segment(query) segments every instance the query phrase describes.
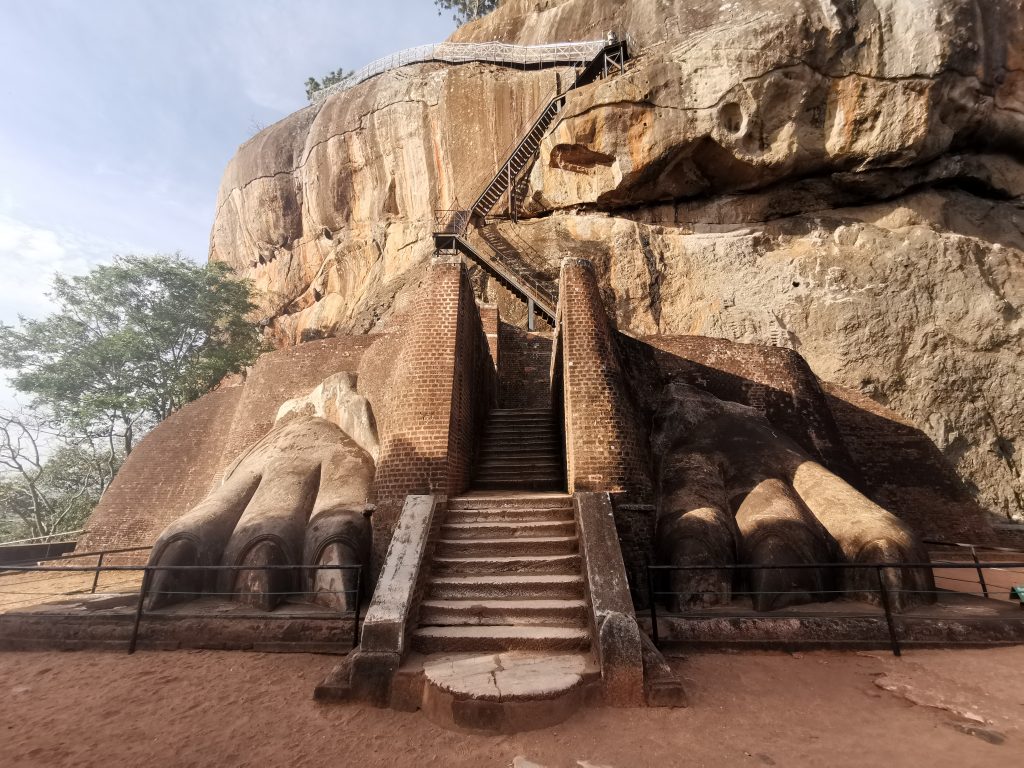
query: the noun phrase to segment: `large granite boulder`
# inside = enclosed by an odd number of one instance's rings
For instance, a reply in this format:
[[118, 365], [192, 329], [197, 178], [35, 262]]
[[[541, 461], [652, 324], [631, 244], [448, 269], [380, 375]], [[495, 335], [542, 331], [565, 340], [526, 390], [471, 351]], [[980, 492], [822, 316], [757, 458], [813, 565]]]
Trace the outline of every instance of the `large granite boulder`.
[[[797, 348], [821, 377], [868, 394], [928, 432], [990, 511], [1024, 518], [1020, 455], [1024, 418], [1018, 390], [1024, 375], [1021, 303], [1024, 298], [1024, 73], [1024, 1], [1012, 0], [507, 0], [496, 12], [457, 31], [452, 40], [532, 43], [601, 38], [609, 29], [628, 36], [635, 56], [625, 73], [575, 92], [545, 140], [526, 187], [525, 220], [516, 231], [541, 253], [539, 268], [555, 274], [559, 257], [579, 254], [595, 261], [620, 328], [636, 334], [691, 333]], [[256, 281], [271, 334], [281, 345], [344, 331], [367, 331], [387, 321], [413, 290], [428, 254], [434, 209], [468, 205], [505, 148], [555, 88], [555, 74], [476, 64], [424, 64], [391, 71], [306, 109], [265, 130], [243, 145], [224, 173], [210, 253]]]

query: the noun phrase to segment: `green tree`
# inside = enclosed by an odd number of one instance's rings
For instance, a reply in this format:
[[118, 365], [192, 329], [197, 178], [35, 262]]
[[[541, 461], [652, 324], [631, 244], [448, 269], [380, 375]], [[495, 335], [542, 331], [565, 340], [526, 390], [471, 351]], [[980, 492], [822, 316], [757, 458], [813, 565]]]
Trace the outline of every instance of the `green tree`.
[[48, 413], [68, 432], [90, 442], [107, 441], [106, 455], [130, 454], [137, 434], [212, 388], [227, 374], [238, 372], [253, 361], [263, 348], [261, 330], [247, 318], [254, 310], [249, 283], [235, 278], [228, 267], [218, 262], [200, 266], [176, 254], [146, 257], [124, 256], [75, 278], [56, 275], [50, 295], [59, 309], [41, 321], [19, 317], [19, 328], [0, 324], [0, 367], [13, 369], [12, 386], [32, 396], [35, 410]]
[[456, 23], [460, 25], [481, 17], [495, 10], [500, 0], [435, 0], [435, 4], [438, 8], [438, 14], [441, 15], [444, 10], [451, 10]]
[[312, 77], [308, 78], [305, 84], [307, 99], [312, 102], [314, 95], [319, 91], [329, 87], [349, 77], [354, 74], [353, 70], [348, 70], [338, 69], [328, 73], [323, 77], [322, 81]]

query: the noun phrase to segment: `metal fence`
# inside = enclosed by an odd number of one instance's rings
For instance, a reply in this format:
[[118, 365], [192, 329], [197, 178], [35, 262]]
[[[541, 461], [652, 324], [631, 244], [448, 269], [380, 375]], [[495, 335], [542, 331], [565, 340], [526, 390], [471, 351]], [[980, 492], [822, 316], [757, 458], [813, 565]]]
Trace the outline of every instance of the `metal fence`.
[[50, 543], [68, 541], [73, 539], [84, 532], [84, 528], [79, 530], [67, 531], [29, 538], [0, 542], [0, 547], [5, 546], [25, 544]]
[[435, 62], [452, 64], [465, 63], [491, 63], [528, 68], [533, 67], [567, 65], [590, 62], [608, 43], [607, 39], [592, 41], [584, 41], [525, 46], [497, 42], [477, 43], [443, 43], [420, 46], [403, 50], [373, 61], [337, 83], [314, 93], [313, 103], [320, 103], [331, 95], [341, 92], [383, 73], [402, 67], [420, 63]]
[[[860, 578], [854, 590], [839, 588], [814, 590], [814, 594], [836, 599], [847, 596], [853, 591], [861, 595], [877, 596], [885, 622], [888, 640], [894, 655], [901, 656], [901, 640], [896, 619], [904, 615], [895, 611], [892, 604], [895, 590], [902, 596], [923, 598], [920, 602], [934, 604], [970, 595], [988, 600], [991, 596], [986, 584], [983, 571], [1024, 568], [1024, 560], [1005, 562], [984, 562], [976, 559], [972, 562], [882, 563], [813, 563], [760, 565], [748, 564], [706, 565], [647, 565], [647, 586], [652, 639], [656, 645], [660, 645], [659, 616], [682, 620], [695, 619], [750, 619], [752, 612], [735, 610], [731, 605], [734, 600], [761, 595], [784, 595], [790, 591], [763, 591], [750, 588], [746, 576], [754, 571], [775, 571], [816, 569], [833, 573], [838, 587], [846, 570], [874, 571], [876, 588], [868, 588]], [[888, 583], [887, 572], [911, 570], [916, 569], [976, 572], [978, 580], [945, 576], [955, 588], [916, 589], [902, 587], [895, 589]], [[734, 587], [727, 590], [689, 590], [683, 593], [665, 587], [671, 573], [731, 572]], [[793, 619], [824, 618], [836, 620], [873, 618], [871, 614], [810, 613], [783, 608], [775, 610], [756, 612], [757, 617], [768, 619]], [[710, 598], [717, 595], [723, 599], [717, 607], [689, 607], [673, 611], [666, 609], [665, 599], [695, 596]], [[1008, 617], [964, 616], [965, 621], [1006, 621]], [[915, 612], [911, 616], [916, 620], [949, 620], [950, 616], [932, 616]], [[1017, 620], [1024, 622], [1024, 612]]]
[[[123, 587], [131, 584], [132, 591], [117, 594], [135, 594], [134, 588], [141, 574], [128, 653], [133, 653], [136, 648], [140, 624], [146, 612], [145, 603], [150, 594], [154, 576], [159, 572], [199, 572], [210, 577], [227, 572], [258, 571], [283, 571], [293, 574], [297, 583], [304, 583], [303, 576], [312, 571], [334, 571], [340, 574], [354, 573], [354, 582], [349, 589], [332, 589], [331, 593], [351, 596], [352, 608], [341, 611], [338, 618], [351, 619], [353, 625], [352, 646], [358, 645], [359, 631], [359, 608], [362, 589], [362, 565], [308, 565], [104, 565], [104, 559], [112, 556], [149, 551], [151, 546], [82, 553], [53, 559], [61, 561], [91, 557], [98, 558], [95, 565], [75, 565], [71, 564], [0, 566], [0, 575], [31, 574], [34, 578], [6, 584], [0, 579], [0, 595], [13, 595], [27, 597], [20, 604], [36, 604], [56, 598], [96, 594], [102, 573], [124, 577], [107, 586]], [[325, 590], [290, 589], [274, 592], [247, 593], [247, 595], [268, 596], [299, 602], [307, 602]], [[236, 591], [171, 591], [161, 587], [158, 592], [161, 596], [176, 595], [186, 598], [219, 597], [229, 599], [239, 596]], [[79, 576], [76, 588], [60, 590], [61, 581]], [[86, 589], [80, 575], [91, 575], [91, 586]], [[37, 586], [49, 582], [41, 591]]]

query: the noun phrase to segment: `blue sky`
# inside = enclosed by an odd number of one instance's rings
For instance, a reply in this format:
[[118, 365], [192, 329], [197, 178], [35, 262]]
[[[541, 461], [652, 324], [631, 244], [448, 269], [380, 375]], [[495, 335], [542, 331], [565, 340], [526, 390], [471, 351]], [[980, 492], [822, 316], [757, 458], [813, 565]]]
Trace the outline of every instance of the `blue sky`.
[[394, 50], [444, 39], [455, 26], [448, 15], [440, 16], [429, 0], [75, 0], [0, 0], [0, 279], [0, 321], [11, 323], [19, 312], [37, 316], [48, 308], [44, 294], [54, 271], [78, 272], [117, 253], [177, 251], [204, 261], [220, 175], [236, 148], [262, 125], [269, 125], [306, 104], [303, 81], [339, 67], [356, 68]]
[[[119, 253], [181, 252], [197, 260], [205, 260], [220, 175], [237, 146], [257, 131], [305, 105], [304, 80], [340, 67], [356, 69], [375, 58], [403, 48], [443, 40], [455, 27], [448, 14], [440, 16], [430, 0], [0, 0], [0, 322], [14, 323], [19, 313], [38, 317], [49, 309], [45, 294], [54, 272], [80, 272]], [[0, 386], [0, 402], [11, 396]]]

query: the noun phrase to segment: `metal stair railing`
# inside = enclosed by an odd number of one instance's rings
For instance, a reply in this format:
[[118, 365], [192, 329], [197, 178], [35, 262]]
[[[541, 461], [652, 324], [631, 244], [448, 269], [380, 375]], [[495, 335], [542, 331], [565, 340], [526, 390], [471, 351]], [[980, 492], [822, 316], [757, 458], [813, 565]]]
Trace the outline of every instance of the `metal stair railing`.
[[[509, 193], [509, 217], [517, 221], [516, 191], [522, 172], [530, 166], [539, 152], [542, 139], [566, 103], [569, 92], [609, 74], [612, 69], [623, 71], [628, 55], [627, 41], [609, 35], [592, 58], [582, 64], [583, 70], [575, 68], [572, 84], [563, 92], [560, 81], [554, 93], [527, 124], [528, 128], [500, 155], [503, 159], [497, 172], [489, 177], [469, 209], [454, 208], [435, 212], [435, 247], [438, 253], [445, 252], [463, 254], [478, 264], [508, 289], [525, 300], [529, 308], [529, 326], [532, 331], [534, 307], [554, 325], [558, 294], [545, 284], [551, 282], [543, 275], [530, 268], [519, 249], [497, 232], [486, 230], [486, 218], [505, 192]], [[492, 253], [468, 243], [465, 236], [471, 223]], [[539, 256], [533, 248], [523, 240], [528, 250]]]
[[[541, 140], [560, 111], [564, 108], [568, 93], [607, 75], [612, 66], [622, 72], [628, 53], [626, 41], [615, 40], [604, 45], [598, 54], [585, 65], [582, 71], [576, 71], [572, 84], [564, 91], [559, 87], [528, 124], [529, 128], [520, 138], [516, 139], [502, 155], [503, 159], [498, 170], [490, 179], [477, 197], [471, 209], [473, 216], [483, 219], [488, 215], [506, 191], [514, 189], [520, 173], [527, 167], [540, 148]], [[510, 218], [516, 219], [516, 202], [510, 195], [509, 206]]]
[[488, 63], [530, 69], [535, 69], [591, 62], [600, 51], [608, 45], [607, 40], [594, 40], [526, 46], [497, 42], [475, 43], [445, 43], [425, 45], [403, 50], [375, 60], [337, 83], [319, 91], [313, 97], [313, 103], [319, 103], [330, 96], [351, 88], [376, 76], [395, 69], [416, 64], [434, 62], [451, 64], [470, 63]]

